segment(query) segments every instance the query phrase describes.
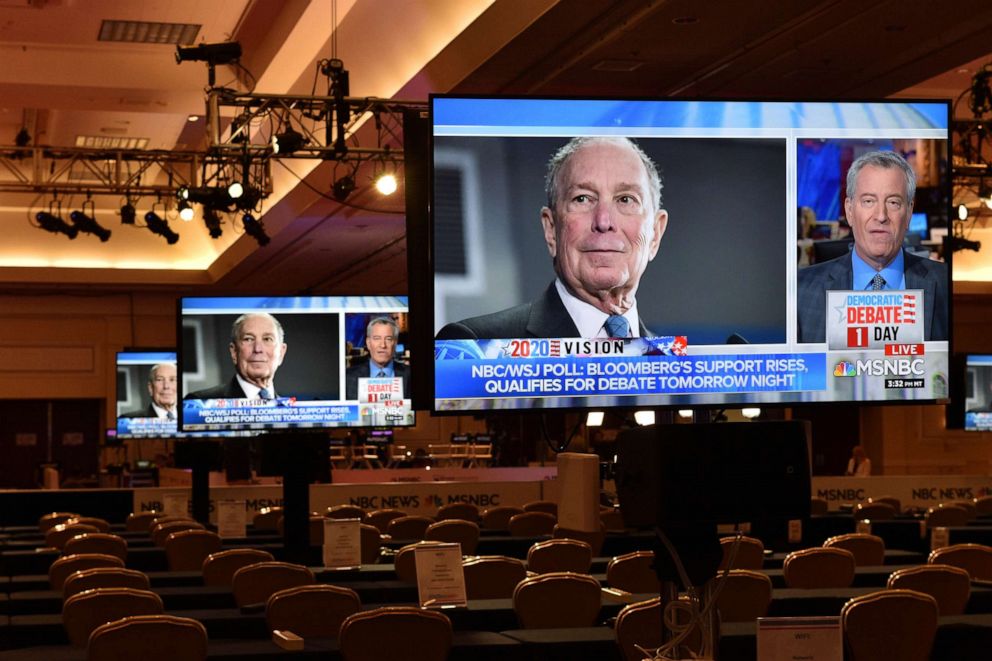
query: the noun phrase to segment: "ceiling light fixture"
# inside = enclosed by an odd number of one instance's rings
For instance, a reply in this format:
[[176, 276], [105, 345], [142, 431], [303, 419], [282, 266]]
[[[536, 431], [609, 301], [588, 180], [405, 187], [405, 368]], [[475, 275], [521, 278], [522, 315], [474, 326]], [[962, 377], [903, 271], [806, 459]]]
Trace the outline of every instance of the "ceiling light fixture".
[[354, 190], [356, 186], [354, 178], [352, 175], [346, 175], [334, 181], [333, 188], [333, 195], [336, 200], [340, 202], [344, 202]]
[[272, 142], [273, 152], [282, 155], [291, 155], [310, 142], [304, 135], [288, 126], [285, 131], [274, 136]]
[[222, 222], [216, 210], [206, 205], [203, 210], [203, 220], [211, 238], [216, 239], [222, 235], [222, 230], [221, 226]]
[[195, 217], [195, 213], [191, 205], [186, 200], [179, 200], [178, 207], [179, 215], [180, 219], [186, 222], [192, 221]]
[[41, 228], [52, 233], [67, 235], [69, 239], [75, 239], [78, 233], [78, 229], [67, 223], [60, 215], [60, 206], [57, 201], [53, 201], [49, 207], [48, 211], [41, 211], [36, 214], [36, 219]]
[[266, 233], [262, 222], [249, 213], [245, 213], [242, 219], [245, 232], [257, 241], [259, 245], [264, 247], [269, 244], [271, 239]]
[[394, 174], [390, 173], [382, 173], [375, 181], [375, 187], [381, 194], [387, 196], [395, 193], [398, 188], [398, 183]]
[[120, 208], [121, 223], [125, 225], [134, 225], [136, 218], [136, 208], [133, 206], [128, 199]]
[[228, 64], [236, 61], [242, 56], [242, 49], [239, 42], [223, 42], [210, 44], [203, 43], [190, 47], [177, 46], [176, 53], [176, 64], [188, 61], [203, 61], [211, 65]]
[[179, 239], [179, 235], [173, 231], [166, 220], [153, 211], [150, 211], [145, 214], [145, 220], [147, 228], [152, 232], [165, 238], [168, 244], [175, 244]]
[[[95, 212], [94, 203], [88, 198], [83, 204], [80, 210], [70, 212], [70, 219], [77, 230], [97, 236], [102, 243], [108, 241], [111, 235], [111, 231], [101, 226], [94, 218]], [[85, 212], [89, 210], [89, 215]]]

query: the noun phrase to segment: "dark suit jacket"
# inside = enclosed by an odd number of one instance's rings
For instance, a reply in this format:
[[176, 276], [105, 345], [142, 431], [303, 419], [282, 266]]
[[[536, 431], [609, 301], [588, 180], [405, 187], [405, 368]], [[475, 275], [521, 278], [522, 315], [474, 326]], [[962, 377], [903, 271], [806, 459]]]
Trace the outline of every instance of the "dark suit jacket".
[[[797, 293], [798, 342], [825, 342], [826, 290], [851, 290], [853, 286], [853, 276], [852, 255], [844, 256], [799, 270]], [[920, 289], [924, 291], [924, 340], [948, 340], [948, 273], [946, 264], [932, 260], [904, 251], [906, 289]]]
[[186, 394], [183, 399], [201, 399], [199, 400], [212, 399], [245, 398], [246, 396], [235, 376], [228, 383], [215, 386]]
[[[364, 357], [359, 364], [349, 367], [346, 371], [346, 378], [345, 399], [350, 400], [356, 399], [358, 395], [358, 378], [370, 378], [370, 360]], [[405, 363], [395, 359], [394, 358], [393, 363], [394, 376], [402, 378], [404, 398], [410, 399], [409, 381], [409, 366]]]
[[[438, 332], [436, 339], [491, 339], [514, 338], [568, 338], [579, 337], [579, 332], [561, 300], [553, 281], [538, 299], [509, 309], [448, 324]], [[641, 321], [640, 326], [640, 334], [643, 338], [652, 336]]]
[[122, 418], [157, 418], [157, 413], [150, 402], [147, 407], [143, 409], [131, 411], [123, 413], [118, 417]]

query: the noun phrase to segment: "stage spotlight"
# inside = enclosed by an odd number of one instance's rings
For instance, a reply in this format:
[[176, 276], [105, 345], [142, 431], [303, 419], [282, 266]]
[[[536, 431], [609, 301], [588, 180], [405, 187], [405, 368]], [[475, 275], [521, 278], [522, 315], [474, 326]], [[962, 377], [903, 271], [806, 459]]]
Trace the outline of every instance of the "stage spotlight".
[[192, 207], [188, 202], [181, 200], [178, 204], [179, 215], [180, 219], [186, 222], [193, 220], [195, 213]]
[[309, 142], [307, 138], [289, 126], [283, 133], [277, 134], [273, 137], [273, 151], [278, 154], [287, 155], [291, 155], [303, 147]]
[[223, 42], [211, 44], [201, 44], [191, 47], [185, 47], [177, 45], [176, 56], [177, 64], [186, 61], [203, 61], [213, 65], [226, 64], [236, 61], [242, 56], [242, 46], [237, 42]]
[[216, 239], [222, 235], [221, 220], [215, 209], [208, 207], [204, 207], [203, 212], [203, 219], [211, 238]]
[[120, 207], [121, 223], [127, 225], [135, 225], [136, 211], [134, 206], [128, 202]]
[[15, 146], [22, 148], [26, 147], [30, 144], [31, 140], [31, 136], [27, 129], [22, 127], [18, 132], [15, 137]]
[[383, 195], [390, 195], [397, 191], [398, 185], [395, 175], [391, 173], [384, 173], [376, 179], [375, 184], [376, 189]]
[[93, 217], [87, 215], [81, 211], [74, 211], [70, 213], [70, 219], [77, 230], [96, 235], [102, 243], [108, 241], [111, 235], [111, 231], [99, 225]]
[[335, 181], [333, 185], [333, 197], [340, 202], [344, 202], [353, 191], [356, 186], [354, 178], [350, 175], [347, 175]]
[[77, 228], [67, 223], [60, 217], [48, 212], [43, 211], [36, 214], [36, 218], [41, 228], [52, 233], [63, 233], [71, 239], [75, 239], [78, 233]]
[[234, 200], [235, 206], [240, 210], [248, 212], [254, 210], [262, 197], [261, 191], [253, 186], [246, 186], [239, 197]]
[[245, 232], [255, 239], [260, 246], [266, 246], [270, 241], [270, 237], [265, 233], [264, 225], [251, 214], [247, 212], [242, 218]]
[[244, 194], [245, 190], [244, 186], [241, 182], [235, 181], [230, 184], [227, 189], [227, 193], [231, 200], [236, 200]]
[[146, 227], [152, 232], [165, 238], [168, 244], [175, 244], [179, 239], [179, 235], [170, 228], [167, 221], [159, 216], [153, 211], [148, 211], [145, 216]]

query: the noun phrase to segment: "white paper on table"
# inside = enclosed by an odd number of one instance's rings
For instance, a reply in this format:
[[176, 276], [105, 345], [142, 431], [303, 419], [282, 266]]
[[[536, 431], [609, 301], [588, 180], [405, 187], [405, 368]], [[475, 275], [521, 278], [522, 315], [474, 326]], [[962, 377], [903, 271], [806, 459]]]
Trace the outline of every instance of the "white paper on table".
[[843, 640], [840, 616], [828, 616], [826, 617], [791, 617], [757, 618], [757, 661], [794, 661], [801, 658], [805, 661], [843, 661]]
[[217, 505], [217, 524], [218, 534], [223, 538], [243, 538], [247, 536], [246, 529], [247, 525], [246, 500], [218, 500]]
[[322, 549], [322, 562], [325, 567], [342, 569], [361, 567], [361, 524], [360, 519], [354, 519], [325, 519], [324, 524], [324, 543]]
[[457, 542], [419, 547], [414, 550], [415, 556], [419, 602], [421, 607], [466, 606], [467, 602], [465, 582], [462, 560], [461, 546]]

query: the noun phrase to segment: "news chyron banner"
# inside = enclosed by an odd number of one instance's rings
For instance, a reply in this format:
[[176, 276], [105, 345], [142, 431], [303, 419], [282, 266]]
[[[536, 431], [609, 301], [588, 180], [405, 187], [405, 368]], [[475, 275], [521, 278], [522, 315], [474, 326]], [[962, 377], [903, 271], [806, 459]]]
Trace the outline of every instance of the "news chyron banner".
[[946, 342], [928, 343], [939, 346], [939, 350], [928, 354], [924, 331], [926, 318], [924, 292], [920, 290], [884, 290], [880, 291], [827, 291], [826, 332], [828, 353], [832, 370], [830, 376], [831, 390], [845, 398], [855, 399], [866, 396], [876, 399], [942, 399], [948, 396], [948, 365]]
[[618, 339], [574, 339], [440, 340], [435, 342], [435, 392], [439, 409], [471, 408], [501, 406], [512, 408], [513, 399], [550, 398], [546, 404], [563, 407], [589, 404], [588, 398], [611, 398], [610, 403], [668, 403], [663, 396], [726, 394], [767, 394], [824, 390], [826, 386], [826, 356], [822, 353], [742, 353], [693, 355], [684, 335], [650, 338]]

